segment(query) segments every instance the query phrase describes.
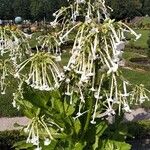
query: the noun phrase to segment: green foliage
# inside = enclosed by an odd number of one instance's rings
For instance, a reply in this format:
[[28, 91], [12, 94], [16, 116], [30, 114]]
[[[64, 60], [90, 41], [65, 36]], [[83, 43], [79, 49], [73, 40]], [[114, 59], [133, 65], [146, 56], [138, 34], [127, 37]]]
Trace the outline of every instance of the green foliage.
[[112, 17], [117, 19], [118, 20], [123, 19], [127, 19], [125, 18], [131, 19], [135, 17], [136, 16], [140, 16], [141, 14], [140, 12], [141, 4], [139, 0], [126, 0], [122, 1], [118, 0], [112, 0], [109, 2], [109, 0], [108, 1], [110, 4], [110, 5], [114, 11], [112, 13]]
[[[65, 5], [67, 4], [67, 0], [54, 0], [56, 1], [50, 0], [24, 0], [0, 0], [0, 19], [14, 19], [15, 16], [18, 15], [23, 17], [24, 19], [43, 20], [44, 16], [48, 20], [53, 18], [52, 14], [59, 8], [63, 5]], [[112, 17], [113, 17], [120, 20], [121, 19], [132, 18], [136, 16], [142, 15], [145, 16], [146, 14], [150, 15], [150, 7], [149, 0], [127, 0], [123, 1], [117, 0], [107, 0], [108, 5], [110, 5], [114, 10], [112, 13]]]
[[14, 1], [12, 5], [13, 10], [14, 14], [12, 15], [16, 16], [20, 16], [24, 19], [28, 19], [31, 18], [30, 11], [30, 0], [14, 0]]
[[19, 140], [24, 140], [25, 138], [26, 137], [22, 135], [21, 136], [20, 131], [2, 131], [4, 132], [0, 132], [0, 142], [1, 148], [6, 149], [11, 148], [14, 144], [15, 143]]
[[5, 95], [1, 95], [0, 98], [0, 117], [12, 117], [17, 116], [21, 116], [23, 115], [19, 112], [18, 111], [16, 108], [13, 108], [12, 103], [12, 97], [10, 91], [8, 91], [10, 92]]
[[12, 19], [13, 20], [16, 16], [20, 16], [24, 18], [22, 19], [32, 19], [33, 21], [38, 20], [43, 20], [44, 18], [48, 20], [52, 20], [53, 16], [52, 15], [55, 11], [63, 5], [66, 4], [66, 0], [61, 1], [59, 0], [52, 1], [50, 0], [10, 0], [0, 0], [0, 19], [4, 19], [4, 20], [8, 19], [8, 20]]
[[128, 129], [128, 131], [132, 138], [133, 137], [139, 139], [141, 139], [147, 136], [148, 135], [150, 135], [150, 121], [148, 120], [140, 120], [142, 121], [132, 122], [127, 123]]

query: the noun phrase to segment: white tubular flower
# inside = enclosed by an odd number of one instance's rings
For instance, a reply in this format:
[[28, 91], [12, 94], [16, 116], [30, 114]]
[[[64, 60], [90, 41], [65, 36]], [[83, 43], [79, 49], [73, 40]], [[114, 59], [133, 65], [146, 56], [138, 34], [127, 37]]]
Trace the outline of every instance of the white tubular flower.
[[13, 100], [12, 104], [15, 109], [17, 107], [16, 102], [17, 101]]
[[109, 68], [108, 72], [106, 73], [108, 74], [112, 73], [117, 72], [118, 68], [119, 67], [117, 63], [113, 63], [113, 66]]
[[125, 81], [123, 81], [123, 87], [124, 93], [121, 95], [124, 97], [128, 97], [129, 95], [129, 93], [127, 93], [127, 86], [125, 86], [129, 83]]
[[122, 110], [123, 110], [128, 113], [131, 113], [132, 112], [128, 104], [126, 103], [124, 103], [123, 106]]
[[85, 18], [85, 22], [90, 23], [91, 23], [92, 20], [89, 15], [86, 15]]
[[22, 73], [21, 72], [29, 63], [30, 65], [30, 71], [28, 75], [27, 76], [26, 83], [30, 85], [32, 87], [36, 89], [49, 91], [59, 87], [60, 83], [58, 82], [61, 80], [58, 80], [63, 78], [63, 77], [61, 78], [61, 73], [59, 69], [56, 65], [53, 60], [55, 57], [47, 53], [42, 52], [38, 52], [38, 53], [34, 55], [30, 58], [27, 60], [26, 60], [18, 66], [19, 68], [16, 74]]
[[130, 32], [131, 34], [135, 36], [136, 40], [135, 38], [135, 41], [139, 39], [141, 36], [141, 34], [138, 34], [128, 26], [124, 23], [120, 22], [120, 24], [124, 26], [127, 30], [124, 29], [124, 31]]
[[90, 33], [94, 34], [99, 33], [99, 32], [98, 28], [92, 28], [90, 31]]
[[[51, 132], [44, 120], [44, 117], [38, 118], [40, 117], [35, 117], [35, 119], [34, 117], [26, 128], [24, 128], [24, 131], [29, 134], [28, 135], [26, 142], [26, 143], [30, 143], [36, 146], [38, 147], [36, 148], [40, 148], [40, 139], [44, 139], [44, 145], [46, 145], [46, 146], [50, 144], [52, 142], [50, 141], [54, 139], [53, 138], [51, 134]], [[44, 131], [45, 133], [45, 135], [40, 134]], [[52, 123], [51, 126], [53, 125]]]
[[106, 116], [111, 116], [116, 114], [114, 110], [112, 108], [108, 108], [105, 112], [97, 115], [96, 117], [98, 118], [102, 118]]
[[67, 85], [67, 92], [65, 92], [65, 95], [70, 96], [74, 93], [72, 91], [71, 93], [69, 82]]
[[88, 110], [81, 113], [82, 112], [79, 112], [77, 114], [75, 118], [74, 116], [74, 120], [75, 120], [83, 115], [88, 112]]
[[81, 3], [85, 3], [87, 1], [83, 0], [76, 0], [76, 3], [81, 4]]
[[98, 101], [103, 98], [102, 97], [101, 95], [100, 97], [102, 85], [104, 77], [104, 75], [102, 75], [101, 79], [98, 90], [99, 91], [95, 92], [94, 96], [96, 100], [95, 106], [94, 107], [94, 111], [92, 117], [91, 124], [96, 124], [95, 117], [96, 119], [96, 114], [98, 106]]
[[56, 62], [60, 62], [61, 60], [61, 56], [56, 56], [55, 60]]

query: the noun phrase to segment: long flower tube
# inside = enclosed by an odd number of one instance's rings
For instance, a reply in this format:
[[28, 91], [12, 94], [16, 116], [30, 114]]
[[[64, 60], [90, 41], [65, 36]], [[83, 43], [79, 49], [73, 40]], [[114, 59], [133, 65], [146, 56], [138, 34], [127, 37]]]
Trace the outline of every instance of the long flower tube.
[[[24, 132], [28, 134], [28, 139], [27, 137], [26, 143], [31, 143], [37, 147], [38, 148], [40, 148], [40, 143], [41, 139], [42, 139], [46, 140], [44, 141], [44, 145], [46, 145], [46, 146], [50, 144], [52, 142], [50, 141], [54, 139], [53, 138], [52, 134], [56, 134], [55, 133], [51, 133], [50, 129], [53, 125], [57, 127], [59, 129], [61, 128], [55, 123], [51, 122], [49, 126], [47, 124], [45, 121], [45, 120], [44, 116], [40, 117], [34, 117], [27, 126], [27, 127], [24, 128]], [[62, 131], [62, 128], [61, 129]]]
[[16, 74], [21, 74], [22, 76], [22, 70], [28, 66], [30, 63], [30, 70], [28, 74], [24, 77], [27, 84], [36, 89], [49, 91], [59, 87], [60, 83], [59, 84], [59, 80], [64, 77], [62, 76], [60, 70], [54, 62], [53, 59], [55, 59], [55, 56], [53, 56], [47, 53], [43, 52], [39, 52], [32, 57], [26, 60], [18, 66], [18, 72], [17, 70]]

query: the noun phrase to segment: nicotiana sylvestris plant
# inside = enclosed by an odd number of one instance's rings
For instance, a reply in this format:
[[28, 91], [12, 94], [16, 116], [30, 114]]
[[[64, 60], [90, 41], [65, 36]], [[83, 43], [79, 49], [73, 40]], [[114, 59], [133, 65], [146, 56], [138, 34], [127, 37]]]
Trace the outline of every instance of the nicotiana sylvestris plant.
[[[47, 30], [47, 33], [38, 37], [32, 35], [28, 35], [17, 29], [13, 31], [10, 27], [0, 27], [0, 52], [1, 56], [0, 65], [1, 73], [0, 71], [1, 94], [5, 94], [7, 88], [10, 84], [9, 76], [13, 77], [13, 81], [17, 89], [13, 94], [14, 99], [12, 103], [14, 107], [21, 110], [31, 120], [28, 126], [22, 130], [27, 136], [27, 140], [19, 142], [15, 145], [18, 148], [41, 150], [42, 149], [63, 149], [70, 150], [75, 149], [79, 150], [85, 149], [102, 150], [107, 149], [111, 150], [123, 148], [130, 149], [130, 146], [124, 142], [125, 138], [124, 128], [120, 133], [119, 123], [114, 118], [122, 117], [122, 113], [131, 113], [131, 106], [137, 104], [141, 104], [146, 100], [150, 100], [147, 96], [148, 90], [142, 85], [133, 85], [124, 78], [120, 70], [122, 63], [122, 56], [126, 41], [126, 34], [132, 34], [136, 41], [141, 35], [137, 34], [130, 28], [126, 24], [110, 19], [108, 12], [113, 10], [106, 6], [104, 0], [76, 0], [72, 1], [68, 1], [68, 7], [63, 7], [52, 15], [56, 18], [51, 23], [51, 31]], [[73, 45], [70, 51], [71, 55], [66, 65], [62, 66], [63, 54], [62, 45], [71, 40]], [[117, 123], [118, 127], [113, 136], [110, 132], [107, 138], [107, 131], [111, 123]], [[34, 38], [37, 42], [36, 49], [32, 49], [30, 43]]]

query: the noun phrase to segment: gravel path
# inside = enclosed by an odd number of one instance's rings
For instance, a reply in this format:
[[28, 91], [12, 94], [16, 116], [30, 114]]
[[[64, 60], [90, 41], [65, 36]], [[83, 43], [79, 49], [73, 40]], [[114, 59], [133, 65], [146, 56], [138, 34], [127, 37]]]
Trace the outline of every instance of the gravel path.
[[[13, 118], [0, 118], [0, 131], [11, 130], [17, 130], [22, 128], [20, 127], [14, 127], [15, 122], [16, 123], [20, 125], [21, 126], [26, 126], [29, 122], [30, 120], [28, 118], [24, 117], [15, 117]], [[131, 113], [125, 113], [124, 120], [125, 122], [132, 121], [142, 120], [146, 119], [150, 120], [150, 110], [147, 111], [143, 108], [139, 108], [131, 111], [133, 112]]]
[[16, 117], [12, 118], [0, 118], [0, 131], [11, 130], [17, 130], [22, 128], [20, 127], [14, 127], [14, 124], [17, 123], [19, 125], [24, 126], [28, 124], [30, 120], [28, 118], [24, 117]]
[[145, 120], [150, 120], [150, 110], [146, 110], [143, 108], [138, 108], [134, 110], [133, 109], [131, 113], [125, 113], [124, 118], [124, 120], [128, 122], [128, 121], [132, 121]]

